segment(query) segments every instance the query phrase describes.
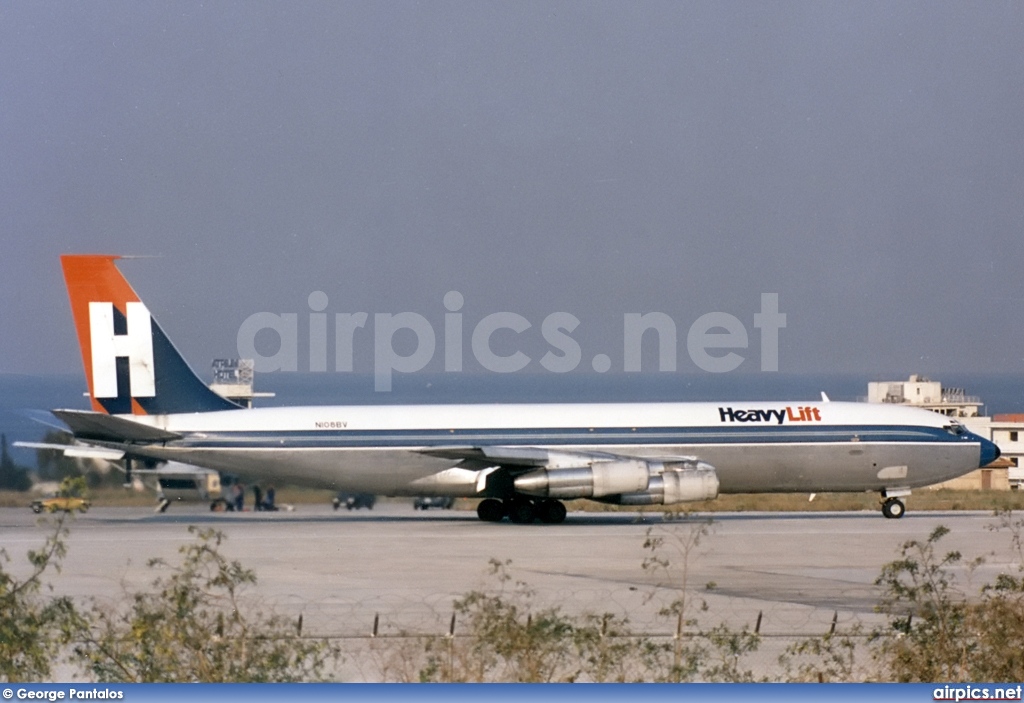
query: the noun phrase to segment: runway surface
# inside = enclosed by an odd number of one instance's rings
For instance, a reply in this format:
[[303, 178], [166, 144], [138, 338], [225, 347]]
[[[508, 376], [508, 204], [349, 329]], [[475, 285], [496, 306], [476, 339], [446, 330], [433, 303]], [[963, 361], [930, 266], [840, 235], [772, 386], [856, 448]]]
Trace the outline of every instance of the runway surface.
[[[952, 530], [942, 543], [943, 551], [958, 549], [967, 557], [988, 556], [974, 580], [983, 582], [1011, 562], [1008, 535], [991, 532], [995, 517], [982, 512], [910, 513], [902, 520], [887, 520], [875, 513], [735, 513], [702, 515], [667, 523], [659, 515], [627, 513], [571, 513], [564, 525], [485, 524], [464, 511], [415, 512], [407, 502], [383, 502], [372, 511], [333, 511], [330, 506], [304, 505], [289, 513], [209, 513], [202, 505], [175, 505], [164, 515], [142, 508], [96, 508], [71, 520], [68, 553], [62, 573], [48, 575], [56, 593], [116, 604], [126, 589], [141, 589], [159, 574], [146, 564], [154, 556], [174, 561], [178, 547], [190, 540], [188, 525], [216, 528], [227, 536], [224, 553], [257, 572], [258, 583], [253, 592], [265, 607], [296, 618], [301, 612], [308, 632], [345, 637], [366, 635], [378, 613], [381, 633], [405, 631], [440, 633], [447, 631], [453, 600], [475, 589], [496, 589], [498, 580], [488, 574], [490, 560], [511, 561], [508, 573], [534, 590], [536, 604], [558, 605], [568, 612], [610, 612], [628, 617], [634, 627], [653, 632], [672, 628], [657, 615], [657, 607], [677, 596], [685, 572], [689, 590], [709, 605], [699, 616], [703, 624], [752, 624], [763, 613], [762, 631], [769, 634], [813, 634], [825, 631], [837, 610], [840, 625], [876, 620], [877, 578], [882, 565], [897, 558], [900, 545], [910, 539], [925, 539], [938, 524]], [[24, 569], [26, 549], [40, 546], [48, 530], [29, 509], [0, 509], [0, 544], [13, 559], [8, 569]], [[659, 555], [671, 562], [670, 574], [642, 569], [647, 535], [666, 538]], [[687, 558], [683, 545], [707, 517], [713, 522]]]

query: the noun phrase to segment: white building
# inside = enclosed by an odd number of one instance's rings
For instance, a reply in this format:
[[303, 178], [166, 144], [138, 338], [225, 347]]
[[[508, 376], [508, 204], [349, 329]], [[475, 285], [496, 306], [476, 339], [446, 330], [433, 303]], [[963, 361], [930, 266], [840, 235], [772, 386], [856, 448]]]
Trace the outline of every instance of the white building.
[[1009, 462], [1008, 477], [1010, 488], [1015, 490], [1024, 485], [1024, 414], [996, 414], [991, 418], [989, 438], [999, 446], [1003, 458]]
[[943, 388], [941, 383], [915, 374], [910, 376], [906, 382], [869, 382], [867, 402], [905, 404], [923, 407], [948, 416], [960, 418], [979, 416], [983, 403], [978, 396], [967, 396], [963, 388]]

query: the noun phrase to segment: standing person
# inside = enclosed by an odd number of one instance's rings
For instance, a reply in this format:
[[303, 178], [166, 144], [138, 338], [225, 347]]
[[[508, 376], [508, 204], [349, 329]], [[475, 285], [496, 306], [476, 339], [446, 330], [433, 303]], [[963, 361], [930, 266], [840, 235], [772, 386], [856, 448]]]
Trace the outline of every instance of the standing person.
[[254, 511], [260, 511], [264, 509], [262, 490], [258, 484], [254, 484], [252, 487], [254, 498]]
[[268, 487], [263, 508], [269, 511], [276, 511], [275, 499], [276, 495], [275, 487], [272, 485]]
[[241, 513], [244, 509], [244, 496], [245, 492], [244, 485], [240, 482], [235, 484], [234, 494], [235, 510]]

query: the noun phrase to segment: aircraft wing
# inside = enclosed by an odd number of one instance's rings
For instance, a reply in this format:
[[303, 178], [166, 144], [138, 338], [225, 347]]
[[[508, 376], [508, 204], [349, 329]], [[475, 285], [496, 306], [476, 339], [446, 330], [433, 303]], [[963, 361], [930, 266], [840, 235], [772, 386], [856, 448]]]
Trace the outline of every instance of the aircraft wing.
[[421, 450], [422, 454], [444, 458], [463, 460], [460, 466], [481, 469], [499, 466], [512, 470], [527, 470], [533, 468], [557, 469], [583, 467], [594, 463], [629, 460], [668, 464], [682, 464], [699, 461], [696, 456], [675, 456], [659, 457], [655, 460], [633, 455], [604, 452], [563, 451], [531, 446], [503, 446], [486, 445], [471, 447], [457, 447]]
[[103, 459], [110, 461], [116, 461], [122, 459], [125, 455], [124, 451], [84, 444], [64, 444], [15, 441], [12, 446], [23, 448], [44, 449], [62, 452], [66, 457], [75, 458]]
[[[42, 449], [62, 452], [65, 457], [91, 459], [100, 459], [112, 462], [116, 462], [127, 457], [129, 459], [149, 459], [135, 454], [130, 450], [115, 449], [91, 444], [76, 439], [73, 444], [66, 444], [39, 442], [16, 441], [12, 445], [19, 448]], [[131, 468], [131, 474], [159, 474], [162, 470], [145, 468], [141, 469]], [[114, 465], [123, 472], [128, 473], [127, 469]]]

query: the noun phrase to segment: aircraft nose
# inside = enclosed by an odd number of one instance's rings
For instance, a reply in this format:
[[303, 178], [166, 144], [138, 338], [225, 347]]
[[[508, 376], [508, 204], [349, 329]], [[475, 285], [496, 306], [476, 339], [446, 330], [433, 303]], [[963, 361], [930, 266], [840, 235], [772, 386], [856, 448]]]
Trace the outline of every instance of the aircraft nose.
[[999, 447], [994, 443], [984, 438], [980, 438], [981, 447], [980, 452], [979, 466], [984, 467], [998, 459], [1001, 454]]

